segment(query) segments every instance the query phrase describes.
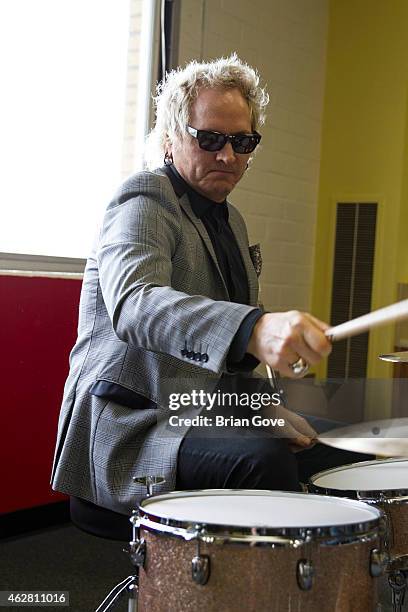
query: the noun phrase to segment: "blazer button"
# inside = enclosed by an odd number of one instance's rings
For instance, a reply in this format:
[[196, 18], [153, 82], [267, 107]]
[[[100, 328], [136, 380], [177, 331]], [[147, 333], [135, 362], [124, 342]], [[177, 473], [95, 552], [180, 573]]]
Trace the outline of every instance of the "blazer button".
[[209, 359], [209, 357], [207, 353], [203, 353], [201, 356], [201, 361], [203, 362], [207, 362]]
[[189, 351], [187, 352], [187, 356], [189, 359], [193, 359], [194, 357], [194, 353], [193, 351]]
[[194, 355], [194, 360], [196, 361], [200, 361], [201, 359], [201, 353], [199, 352], [195, 352]]

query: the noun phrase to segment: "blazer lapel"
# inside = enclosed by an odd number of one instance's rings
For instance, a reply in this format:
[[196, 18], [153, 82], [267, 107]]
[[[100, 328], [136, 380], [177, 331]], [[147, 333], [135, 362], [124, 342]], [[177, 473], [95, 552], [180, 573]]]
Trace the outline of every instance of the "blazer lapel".
[[202, 221], [197, 217], [193, 211], [187, 194], [184, 194], [179, 200], [180, 205], [186, 214], [197, 230], [205, 245], [208, 251], [217, 270], [224, 289], [226, 295], [226, 299], [229, 300], [229, 293], [219, 266], [213, 246], [211, 240], [208, 235], [206, 228]]
[[247, 275], [250, 306], [258, 306], [258, 293], [259, 289], [258, 280], [253, 263], [250, 256], [247, 234], [241, 218], [235, 208], [228, 203], [229, 219], [229, 223], [237, 241], [241, 254]]

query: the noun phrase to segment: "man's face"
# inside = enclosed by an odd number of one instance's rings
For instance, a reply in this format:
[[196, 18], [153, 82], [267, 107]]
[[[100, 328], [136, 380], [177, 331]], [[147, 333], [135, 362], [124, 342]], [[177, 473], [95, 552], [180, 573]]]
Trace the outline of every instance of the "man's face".
[[[245, 171], [250, 154], [238, 154], [233, 151], [231, 143], [227, 142], [220, 151], [210, 152], [200, 148], [197, 139], [187, 133], [183, 139], [177, 138], [169, 147], [176, 169], [191, 187], [208, 198], [217, 202], [223, 202], [239, 181]], [[252, 132], [250, 110], [246, 101], [238, 89], [202, 89], [193, 104], [191, 109], [189, 125], [198, 130], [210, 130], [232, 135]]]

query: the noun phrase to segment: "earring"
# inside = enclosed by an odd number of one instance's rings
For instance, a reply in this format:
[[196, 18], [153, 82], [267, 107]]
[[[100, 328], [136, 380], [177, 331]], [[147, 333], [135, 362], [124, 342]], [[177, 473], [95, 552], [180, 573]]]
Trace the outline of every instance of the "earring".
[[164, 156], [164, 163], [167, 167], [168, 166], [173, 164], [173, 158], [171, 153], [166, 152]]

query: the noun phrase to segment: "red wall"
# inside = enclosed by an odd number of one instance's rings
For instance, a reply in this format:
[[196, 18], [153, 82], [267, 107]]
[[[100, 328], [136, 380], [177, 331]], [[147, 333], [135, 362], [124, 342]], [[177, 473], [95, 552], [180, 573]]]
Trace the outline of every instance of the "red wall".
[[78, 308], [81, 280], [6, 276], [0, 276], [0, 371], [1, 393], [0, 426], [0, 512], [8, 512], [61, 500], [64, 496], [51, 491], [49, 483], [59, 411], [65, 379], [68, 371], [68, 357], [76, 337]]

